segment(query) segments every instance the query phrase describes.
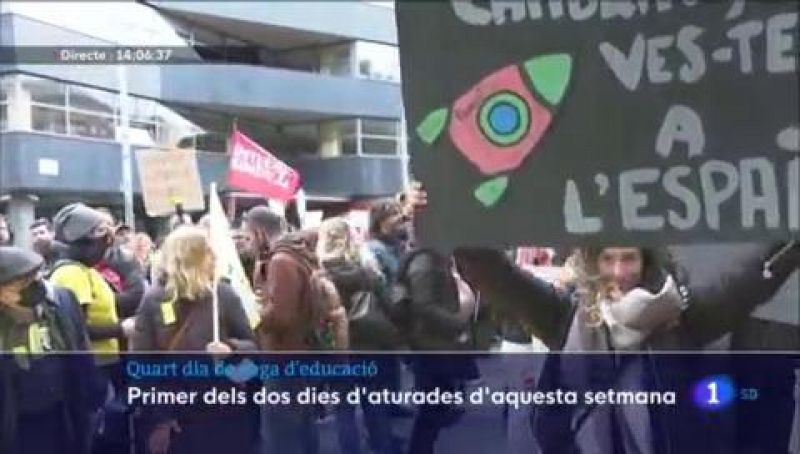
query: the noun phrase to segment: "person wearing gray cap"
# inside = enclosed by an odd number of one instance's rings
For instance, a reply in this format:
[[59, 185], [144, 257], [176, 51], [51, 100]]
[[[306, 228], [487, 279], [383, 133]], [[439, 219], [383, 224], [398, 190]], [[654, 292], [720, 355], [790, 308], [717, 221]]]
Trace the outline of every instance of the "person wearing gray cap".
[[[113, 231], [111, 223], [107, 216], [81, 203], [64, 206], [53, 218], [55, 240], [64, 244], [63, 257], [54, 264], [50, 279], [53, 284], [72, 290], [84, 313], [92, 350], [95, 354], [95, 362], [99, 365], [107, 386], [117, 390], [117, 395], [121, 397], [125, 379], [119, 356], [121, 339], [133, 333], [135, 324], [133, 317], [120, 321], [114, 290], [95, 267], [107, 256], [108, 249], [113, 245]], [[116, 401], [106, 405], [103, 422], [107, 430], [96, 441], [98, 450], [127, 437], [107, 428], [128, 426], [117, 422], [126, 419], [124, 407]], [[122, 428], [121, 433], [127, 432]]]
[[98, 354], [97, 358], [98, 364], [105, 365], [117, 363], [119, 349], [119, 339], [125, 335], [127, 322], [127, 331], [133, 333], [133, 320], [120, 323], [115, 302], [115, 296], [111, 287], [94, 267], [102, 261], [113, 242], [113, 231], [105, 216], [100, 212], [80, 203], [75, 203], [64, 207], [53, 218], [55, 240], [64, 244], [63, 258], [54, 264], [50, 279], [55, 285], [70, 289], [75, 295], [84, 310], [93, 351]]
[[88, 341], [82, 316], [74, 295], [68, 290], [51, 286], [38, 276], [43, 260], [38, 254], [16, 247], [0, 247], [0, 353], [7, 353], [0, 356], [0, 452], [13, 454], [22, 453], [89, 453], [91, 431], [88, 417], [98, 406], [100, 396], [95, 366], [90, 355], [61, 356], [54, 353], [87, 351]]

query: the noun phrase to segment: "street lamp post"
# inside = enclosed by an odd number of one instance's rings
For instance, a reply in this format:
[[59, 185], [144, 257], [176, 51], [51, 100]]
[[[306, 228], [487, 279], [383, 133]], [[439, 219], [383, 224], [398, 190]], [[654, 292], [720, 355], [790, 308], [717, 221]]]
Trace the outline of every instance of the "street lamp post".
[[129, 109], [127, 68], [123, 65], [118, 65], [119, 101], [119, 137], [122, 155], [121, 164], [122, 175], [120, 189], [123, 195], [124, 205], [124, 221], [130, 228], [135, 229], [135, 217], [133, 203], [132, 154], [129, 133]]

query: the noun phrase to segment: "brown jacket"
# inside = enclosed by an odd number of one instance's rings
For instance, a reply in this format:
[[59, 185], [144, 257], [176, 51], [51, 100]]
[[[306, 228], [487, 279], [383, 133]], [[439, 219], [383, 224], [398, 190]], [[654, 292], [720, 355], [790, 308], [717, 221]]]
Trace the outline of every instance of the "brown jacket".
[[257, 263], [253, 282], [262, 295], [262, 321], [256, 330], [260, 349], [274, 351], [302, 351], [311, 349], [312, 316], [310, 278], [316, 264], [310, 239], [300, 234], [287, 234], [284, 238], [278, 241], [266, 259]]

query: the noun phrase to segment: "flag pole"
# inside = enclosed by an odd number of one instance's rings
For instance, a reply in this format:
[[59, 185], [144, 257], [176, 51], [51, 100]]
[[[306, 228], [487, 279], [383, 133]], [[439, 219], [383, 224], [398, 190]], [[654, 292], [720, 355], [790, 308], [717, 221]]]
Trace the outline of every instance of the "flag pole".
[[410, 186], [411, 180], [412, 178], [410, 174], [410, 159], [408, 151], [408, 138], [406, 128], [406, 121], [405, 110], [403, 109], [401, 113], [400, 132], [401, 135], [400, 140], [400, 147], [402, 171], [402, 180], [403, 192], [407, 192]]
[[[215, 263], [212, 281], [212, 313], [213, 335], [213, 343], [220, 343], [220, 315], [219, 308], [218, 285], [220, 277], [219, 274], [219, 264], [217, 261], [221, 259], [220, 257], [216, 257], [217, 254], [214, 242], [216, 236], [214, 233], [215, 227], [213, 224], [210, 226], [209, 239], [211, 243], [211, 247], [215, 255]], [[211, 181], [209, 194], [212, 198], [216, 193], [216, 183]]]

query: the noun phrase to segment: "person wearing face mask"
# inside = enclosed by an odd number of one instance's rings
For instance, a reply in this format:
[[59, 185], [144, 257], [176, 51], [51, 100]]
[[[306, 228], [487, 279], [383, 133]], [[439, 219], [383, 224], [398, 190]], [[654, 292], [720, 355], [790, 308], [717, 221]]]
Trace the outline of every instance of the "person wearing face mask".
[[119, 338], [129, 336], [133, 331], [134, 326], [133, 319], [119, 320], [113, 290], [94, 267], [103, 260], [113, 243], [113, 233], [101, 213], [80, 203], [75, 203], [62, 208], [54, 218], [55, 239], [65, 245], [62, 258], [55, 263], [50, 279], [54, 285], [70, 289], [78, 299], [84, 312], [93, 351], [97, 354], [97, 360], [100, 365], [117, 363], [119, 348]]
[[38, 254], [15, 247], [0, 247], [0, 354], [0, 418], [0, 452], [10, 454], [52, 454], [65, 452], [87, 454], [90, 448], [90, 433], [89, 415], [98, 407], [101, 394], [97, 388], [96, 371], [91, 356], [76, 354], [67, 356], [55, 354], [61, 352], [77, 353], [88, 349], [88, 341], [79, 306], [73, 294], [65, 289], [52, 286], [38, 277], [43, 260]]
[[[63, 244], [61, 256], [53, 266], [49, 281], [55, 285], [71, 290], [79, 302], [85, 319], [92, 350], [95, 355], [95, 361], [100, 367], [108, 390], [123, 390], [125, 380], [119, 357], [121, 339], [130, 337], [134, 331], [135, 322], [133, 317], [121, 320], [112, 287], [97, 269], [97, 265], [105, 259], [114, 239], [112, 228], [104, 214], [81, 203], [66, 205], [53, 218], [55, 241]], [[98, 428], [97, 449], [105, 453], [123, 452], [128, 436], [127, 411], [123, 402], [119, 399], [107, 401], [102, 412], [102, 423], [97, 419]]]

